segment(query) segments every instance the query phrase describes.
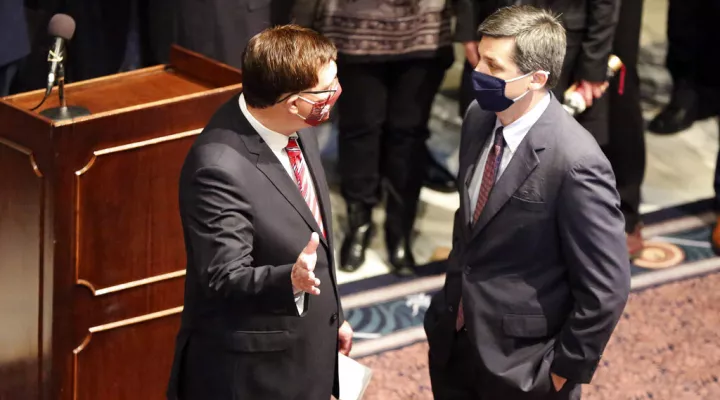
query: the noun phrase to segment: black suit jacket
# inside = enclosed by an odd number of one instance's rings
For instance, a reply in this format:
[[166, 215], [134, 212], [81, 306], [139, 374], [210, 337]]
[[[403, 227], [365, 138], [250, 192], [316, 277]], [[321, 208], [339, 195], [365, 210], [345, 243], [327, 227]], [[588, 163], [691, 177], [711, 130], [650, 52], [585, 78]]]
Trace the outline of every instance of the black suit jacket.
[[176, 9], [177, 25], [177, 43], [185, 47], [237, 68], [241, 68], [242, 55], [247, 43], [254, 35], [271, 26], [289, 23], [294, 0], [179, 0], [172, 6]]
[[332, 254], [333, 242], [329, 193], [321, 163], [317, 139], [312, 133], [300, 132], [299, 138], [306, 163], [314, 179], [328, 239], [321, 238], [315, 274], [321, 281], [319, 296], [306, 295], [306, 311], [299, 316], [294, 299], [290, 274], [292, 266], [314, 232], [319, 232], [319, 227], [294, 182], [276, 157], [243, 116], [236, 96], [219, 109], [192, 147], [183, 166], [180, 179], [180, 209], [186, 244], [187, 268], [184, 308], [168, 395], [172, 399], [326, 399], [337, 390], [336, 373], [338, 328], [344, 322], [337, 292]]
[[27, 23], [22, 0], [2, 0], [0, 3], [0, 67], [9, 64], [22, 58], [29, 54], [30, 48]]
[[625, 241], [624, 224], [611, 166], [591, 135], [566, 112], [553, 96], [549, 106], [524, 139], [493, 189], [478, 222], [471, 228], [469, 224], [472, 211], [467, 188], [484, 143], [494, 128], [496, 116], [479, 108], [476, 102], [471, 105], [462, 127], [459, 183], [462, 205], [456, 214], [451, 255], [444, 290], [434, 298], [424, 322], [430, 346], [431, 362], [446, 364], [454, 340], [457, 309], [462, 294], [467, 332], [488, 374], [487, 390], [493, 398], [531, 399], [533, 394], [546, 393], [551, 388], [550, 371], [567, 378], [571, 384], [590, 382], [605, 347], [626, 303], [630, 286], [630, 269]]

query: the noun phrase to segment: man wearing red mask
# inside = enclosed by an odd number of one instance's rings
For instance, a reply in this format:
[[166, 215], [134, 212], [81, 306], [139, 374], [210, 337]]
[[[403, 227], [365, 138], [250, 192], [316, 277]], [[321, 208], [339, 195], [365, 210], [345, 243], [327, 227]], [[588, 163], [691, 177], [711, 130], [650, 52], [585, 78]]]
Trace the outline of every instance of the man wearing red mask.
[[193, 145], [183, 165], [180, 180], [180, 210], [187, 250], [187, 273], [184, 308], [168, 392], [169, 399], [326, 399], [338, 395], [337, 368], [338, 351], [349, 354], [353, 331], [344, 319], [338, 294], [334, 270], [330, 199], [315, 135], [298, 130], [327, 121], [330, 109], [342, 91], [337, 79], [336, 50], [330, 41], [313, 31], [295, 26], [282, 26], [263, 31], [250, 40], [243, 55], [243, 91], [219, 109]]

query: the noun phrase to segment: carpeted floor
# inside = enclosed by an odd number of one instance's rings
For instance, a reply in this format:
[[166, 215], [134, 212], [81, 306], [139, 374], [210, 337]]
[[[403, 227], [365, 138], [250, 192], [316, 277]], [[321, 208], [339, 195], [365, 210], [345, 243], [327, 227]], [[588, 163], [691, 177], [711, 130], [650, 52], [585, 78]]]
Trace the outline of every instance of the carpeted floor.
[[[624, 315], [611, 340], [592, 384], [583, 387], [583, 399], [591, 400], [720, 400], [720, 273], [643, 290], [632, 294]], [[432, 399], [427, 366], [427, 342], [422, 342], [400, 349], [366, 357], [358, 360], [375, 371], [364, 400]]]

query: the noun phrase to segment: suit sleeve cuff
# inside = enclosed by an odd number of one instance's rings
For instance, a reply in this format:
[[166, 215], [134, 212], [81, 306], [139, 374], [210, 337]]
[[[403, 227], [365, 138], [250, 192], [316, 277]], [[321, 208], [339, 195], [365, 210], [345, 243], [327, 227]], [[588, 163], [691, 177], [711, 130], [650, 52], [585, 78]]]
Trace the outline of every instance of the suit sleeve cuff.
[[570, 360], [566, 358], [556, 358], [551, 365], [551, 372], [574, 383], [586, 384], [590, 383], [598, 366], [599, 360]]
[[294, 290], [292, 283], [291, 273], [293, 265], [291, 264], [286, 264], [273, 267], [270, 268], [270, 275], [267, 280], [267, 285], [266, 289], [268, 294], [272, 293], [273, 296], [277, 296], [276, 299], [278, 306], [282, 309], [284, 313], [288, 313], [291, 315], [295, 315], [297, 311]]
[[295, 302], [297, 311], [297, 315], [301, 317], [304, 316], [308, 302], [308, 294], [302, 291], [299, 291], [294, 294], [295, 298]]

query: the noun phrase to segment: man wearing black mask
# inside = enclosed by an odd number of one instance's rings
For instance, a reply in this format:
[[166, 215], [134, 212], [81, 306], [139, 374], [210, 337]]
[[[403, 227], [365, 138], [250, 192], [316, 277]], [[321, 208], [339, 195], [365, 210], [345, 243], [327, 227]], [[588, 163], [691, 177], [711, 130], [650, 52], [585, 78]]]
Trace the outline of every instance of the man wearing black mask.
[[550, 90], [557, 82], [565, 51], [565, 31], [555, 16], [531, 6], [516, 6], [501, 9], [486, 19], [479, 29], [483, 36], [478, 49], [480, 60], [471, 77], [475, 99], [463, 120], [460, 150], [460, 208], [455, 217], [452, 247], [444, 289], [434, 297], [425, 318], [425, 329], [430, 347], [429, 362], [434, 399], [578, 400], [580, 396], [580, 385], [591, 381], [606, 345], [624, 309], [630, 289], [630, 265], [625, 253], [624, 222], [612, 169], [593, 137], [567, 113]]

